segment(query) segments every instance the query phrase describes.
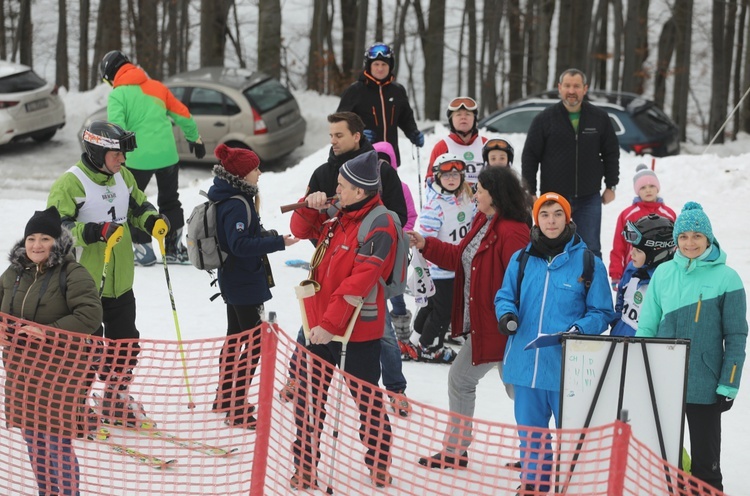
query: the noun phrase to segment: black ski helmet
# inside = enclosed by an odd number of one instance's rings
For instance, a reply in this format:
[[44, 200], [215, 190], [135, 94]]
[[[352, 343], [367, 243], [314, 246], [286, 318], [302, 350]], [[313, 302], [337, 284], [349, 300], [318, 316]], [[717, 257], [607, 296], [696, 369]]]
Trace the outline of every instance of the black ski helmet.
[[127, 56], [118, 50], [114, 50], [107, 53], [102, 59], [100, 66], [100, 75], [103, 80], [111, 84], [112, 84], [116, 74], [120, 67], [125, 64], [130, 62]]
[[377, 42], [368, 47], [364, 54], [364, 68], [369, 73], [372, 62], [376, 60], [381, 60], [387, 63], [391, 72], [393, 72], [395, 59], [392, 49], [386, 44], [382, 42]]
[[673, 236], [673, 231], [674, 225], [672, 221], [664, 217], [652, 213], [637, 220], [635, 223], [628, 221], [625, 229], [622, 234], [628, 242], [646, 254], [646, 265], [654, 267], [665, 261], [671, 259], [675, 251], [676, 246]]
[[118, 125], [104, 121], [93, 121], [89, 126], [85, 128], [82, 135], [82, 139], [86, 155], [91, 163], [98, 169], [104, 169], [105, 159], [106, 152], [111, 150], [120, 151], [125, 153], [132, 151], [137, 147], [135, 137], [135, 133], [125, 131]]
[[459, 96], [450, 101], [447, 107], [446, 114], [448, 121], [449, 127], [452, 133], [456, 133], [456, 130], [453, 125], [451, 117], [454, 112], [463, 108], [474, 113], [474, 122], [470, 134], [472, 134], [477, 131], [478, 111], [478, 104], [473, 98], [466, 96]]
[[482, 151], [483, 162], [488, 165], [489, 161], [489, 155], [490, 151], [495, 150], [505, 151], [508, 157], [508, 164], [511, 165], [514, 160], [514, 149], [510, 143], [506, 140], [500, 139], [494, 138], [496, 139], [489, 139], [484, 145]]

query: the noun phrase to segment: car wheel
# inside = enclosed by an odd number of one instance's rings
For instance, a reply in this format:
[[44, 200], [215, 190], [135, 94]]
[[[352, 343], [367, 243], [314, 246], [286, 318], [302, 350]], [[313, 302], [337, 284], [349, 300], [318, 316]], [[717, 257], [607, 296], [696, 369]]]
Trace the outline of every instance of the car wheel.
[[56, 133], [56, 130], [51, 130], [53, 131], [49, 131], [32, 135], [32, 139], [38, 142], [44, 142], [48, 141], [52, 139]]

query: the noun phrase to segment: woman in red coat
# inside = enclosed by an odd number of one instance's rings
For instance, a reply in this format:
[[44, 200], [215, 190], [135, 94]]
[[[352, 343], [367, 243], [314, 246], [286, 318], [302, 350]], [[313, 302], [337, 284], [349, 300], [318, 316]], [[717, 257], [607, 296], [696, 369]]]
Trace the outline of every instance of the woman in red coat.
[[[450, 368], [448, 382], [449, 406], [451, 412], [471, 419], [474, 413], [477, 383], [496, 365], [502, 378], [502, 361], [507, 337], [499, 333], [493, 304], [494, 296], [502, 284], [505, 271], [513, 253], [525, 247], [529, 241], [529, 217], [527, 195], [516, 174], [509, 168], [487, 168], [480, 173], [475, 198], [478, 210], [469, 233], [457, 246], [432, 238], [424, 238], [418, 232], [409, 231], [411, 245], [419, 248], [426, 259], [448, 270], [455, 271], [451, 329], [452, 336], [466, 335], [466, 341]], [[452, 416], [444, 440], [444, 450], [430, 457], [420, 458], [419, 463], [430, 468], [448, 468], [465, 467], [469, 464], [467, 449], [471, 442], [471, 421]]]

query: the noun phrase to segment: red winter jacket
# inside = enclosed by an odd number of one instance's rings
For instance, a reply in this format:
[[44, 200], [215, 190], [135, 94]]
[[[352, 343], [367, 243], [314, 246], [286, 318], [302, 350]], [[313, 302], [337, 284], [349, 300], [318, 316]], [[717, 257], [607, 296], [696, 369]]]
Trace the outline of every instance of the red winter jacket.
[[674, 222], [676, 218], [675, 212], [664, 204], [661, 200], [654, 202], [645, 202], [636, 197], [636, 201], [633, 204], [622, 211], [617, 220], [614, 234], [613, 247], [610, 253], [609, 264], [609, 275], [611, 280], [619, 282], [622, 277], [625, 268], [631, 259], [630, 254], [631, 245], [627, 243], [622, 234], [628, 221], [634, 222], [652, 213], [662, 216]]
[[[471, 327], [472, 351], [472, 365], [478, 365], [484, 363], [501, 361], [504, 355], [507, 337], [498, 332], [494, 306], [494, 297], [501, 286], [505, 272], [513, 254], [526, 246], [529, 242], [529, 228], [525, 223], [502, 218], [496, 214], [489, 222], [491, 223], [471, 263], [472, 271], [470, 286], [470, 302], [469, 306]], [[461, 257], [464, 249], [488, 220], [485, 214], [478, 212], [475, 217], [470, 231], [457, 246], [432, 238], [425, 238], [425, 246], [421, 251], [426, 259], [446, 269], [455, 271], [451, 326], [451, 336], [463, 335], [464, 306], [464, 285], [465, 277]]]
[[358, 342], [380, 339], [383, 335], [385, 323], [386, 301], [383, 287], [378, 281], [387, 277], [393, 269], [396, 251], [396, 227], [390, 215], [381, 215], [373, 222], [372, 227], [362, 246], [358, 247], [358, 231], [363, 218], [377, 205], [382, 205], [381, 198], [377, 195], [355, 210], [339, 212], [335, 217], [329, 219], [327, 215], [306, 207], [295, 210], [291, 220], [291, 231], [297, 237], [308, 239], [318, 238], [318, 244], [323, 243], [330, 235], [330, 241], [321, 261], [314, 271], [313, 278], [321, 284], [321, 289], [314, 296], [304, 300], [309, 328], [320, 326], [339, 337], [344, 335], [354, 308], [344, 300], [345, 294], [364, 298], [364, 303], [349, 341]]

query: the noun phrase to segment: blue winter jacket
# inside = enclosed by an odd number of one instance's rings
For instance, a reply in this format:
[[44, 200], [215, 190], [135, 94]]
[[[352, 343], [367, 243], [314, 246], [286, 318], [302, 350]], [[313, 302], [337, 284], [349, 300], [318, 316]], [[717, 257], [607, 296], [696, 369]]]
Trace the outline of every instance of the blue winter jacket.
[[738, 274], [726, 265], [726, 255], [715, 240], [708, 255], [690, 260], [677, 251], [673, 259], [658, 266], [651, 280], [639, 321], [637, 337], [649, 337], [690, 339], [687, 391], [687, 403], [710, 404], [717, 401], [717, 393], [734, 399], [738, 391], [746, 354], [745, 350], [748, 331], [746, 310], [747, 300], [742, 281]]
[[528, 350], [523, 349], [528, 343], [542, 334], [553, 334], [568, 330], [575, 324], [583, 334], [598, 335], [605, 331], [614, 317], [611, 293], [605, 266], [599, 257], [594, 257], [595, 265], [594, 276], [587, 296], [582, 279], [585, 244], [578, 235], [574, 235], [563, 251], [549, 262], [535, 251], [530, 243], [525, 249], [529, 254], [522, 281], [519, 308], [515, 306], [519, 265], [517, 261], [521, 251], [515, 253], [504, 277], [503, 284], [495, 298], [495, 308], [498, 319], [507, 312], [518, 316], [518, 332], [509, 338], [506, 346], [503, 369], [503, 382], [516, 385], [554, 391], [560, 391], [562, 347], [558, 345]]
[[[217, 232], [221, 249], [230, 255], [224, 265], [218, 272], [218, 279], [221, 292], [227, 303], [233, 305], [258, 305], [272, 298], [262, 260], [263, 255], [285, 249], [283, 237], [278, 235], [261, 237], [261, 225], [251, 197], [235, 186], [231, 185], [227, 180], [217, 176], [208, 192], [208, 197], [213, 201], [224, 201], [217, 206]], [[248, 218], [246, 205], [241, 200], [229, 198], [238, 194], [243, 195], [250, 205], [251, 219]]]
[[[647, 291], [650, 280], [655, 270], [655, 267], [650, 267], [646, 269], [647, 276], [636, 281], [632, 281], [633, 276], [639, 269], [635, 267], [631, 260], [626, 267], [619, 282], [615, 306], [615, 320], [612, 325], [611, 336], [635, 336], [639, 314], [644, 302], [644, 298]], [[637, 284], [634, 294], [628, 297], [628, 301], [626, 301], [626, 293], [630, 292], [628, 286], [631, 282]], [[623, 319], [624, 312], [628, 313]]]

